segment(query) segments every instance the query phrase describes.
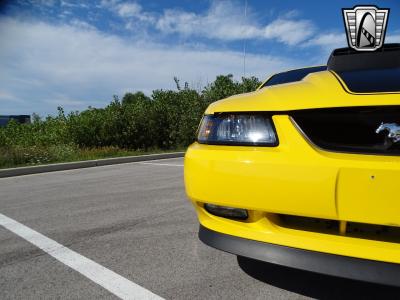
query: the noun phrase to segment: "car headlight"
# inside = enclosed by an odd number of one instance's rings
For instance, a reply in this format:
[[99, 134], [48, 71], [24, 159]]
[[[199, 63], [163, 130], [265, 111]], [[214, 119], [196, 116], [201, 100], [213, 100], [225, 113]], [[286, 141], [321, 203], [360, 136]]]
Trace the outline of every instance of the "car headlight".
[[219, 113], [221, 114], [205, 115], [202, 120], [198, 133], [197, 142], [205, 144], [239, 145], [274, 146], [278, 145], [278, 141], [271, 117], [262, 113]]

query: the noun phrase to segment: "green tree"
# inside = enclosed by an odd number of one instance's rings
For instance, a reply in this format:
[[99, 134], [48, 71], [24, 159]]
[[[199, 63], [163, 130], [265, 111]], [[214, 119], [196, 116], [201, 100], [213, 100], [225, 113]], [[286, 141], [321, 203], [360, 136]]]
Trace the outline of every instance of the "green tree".
[[138, 102], [142, 103], [147, 102], [151, 100], [151, 98], [145, 95], [143, 92], [139, 91], [135, 93], [126, 93], [122, 99], [122, 104], [125, 105], [126, 105]]

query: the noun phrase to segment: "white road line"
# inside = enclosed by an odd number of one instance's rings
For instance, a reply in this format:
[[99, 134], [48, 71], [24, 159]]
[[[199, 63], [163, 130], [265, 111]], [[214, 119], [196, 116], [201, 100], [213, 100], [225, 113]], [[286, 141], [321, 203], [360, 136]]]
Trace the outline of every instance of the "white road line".
[[104, 288], [118, 297], [122, 299], [164, 299], [114, 272], [68, 248], [18, 222], [0, 213], [0, 225], [31, 243], [50, 255], [59, 261], [73, 269]]
[[183, 167], [183, 165], [179, 164], [175, 164], [161, 163], [157, 163], [141, 162], [135, 162], [138, 164], [154, 165], [170, 166], [176, 166]]

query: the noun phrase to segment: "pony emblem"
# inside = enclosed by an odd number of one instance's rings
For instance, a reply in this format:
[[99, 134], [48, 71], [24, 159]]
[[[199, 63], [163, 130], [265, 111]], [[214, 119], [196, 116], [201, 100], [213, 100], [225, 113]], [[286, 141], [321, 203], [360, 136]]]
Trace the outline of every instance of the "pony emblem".
[[384, 123], [382, 122], [380, 126], [376, 129], [376, 132], [377, 134], [383, 131], [387, 131], [388, 133], [387, 137], [391, 139], [392, 139], [393, 142], [396, 143], [400, 141], [400, 125], [399, 125], [395, 123]]

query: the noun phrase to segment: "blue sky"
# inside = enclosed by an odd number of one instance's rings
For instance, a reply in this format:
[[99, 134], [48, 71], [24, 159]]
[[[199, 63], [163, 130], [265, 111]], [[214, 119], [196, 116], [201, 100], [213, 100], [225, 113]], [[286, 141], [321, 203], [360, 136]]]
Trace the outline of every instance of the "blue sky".
[[[153, 90], [174, 88], [174, 75], [198, 90], [215, 79], [215, 75], [232, 73], [238, 80], [243, 74], [243, 47], [246, 43], [246, 75], [264, 78], [272, 73], [296, 67], [324, 64], [332, 49], [346, 46], [341, 10], [361, 3], [354, 1], [263, 1], [247, 0], [247, 17], [244, 16], [245, 1], [227, 0], [136, 1], [110, 0], [89, 1], [55, 0], [0, 1], [0, 114], [28, 114], [35, 112], [41, 115], [55, 114], [57, 106], [63, 106], [66, 111], [85, 109], [89, 106], [102, 107], [108, 104], [114, 94], [121, 96], [126, 92], [143, 91], [148, 95]], [[388, 26], [386, 42], [400, 42], [400, 2], [396, 0], [388, 1], [381, 0], [367, 3], [391, 9]]]

